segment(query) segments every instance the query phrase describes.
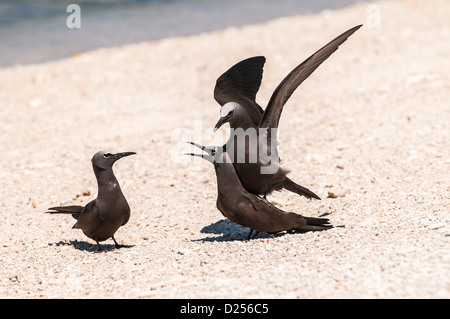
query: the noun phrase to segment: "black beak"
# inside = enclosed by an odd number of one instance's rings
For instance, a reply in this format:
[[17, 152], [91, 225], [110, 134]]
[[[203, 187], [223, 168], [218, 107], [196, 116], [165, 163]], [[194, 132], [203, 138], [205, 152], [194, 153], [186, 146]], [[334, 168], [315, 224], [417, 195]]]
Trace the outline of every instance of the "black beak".
[[136, 154], [135, 152], [123, 152], [121, 153], [117, 153], [112, 155], [117, 159], [121, 159], [120, 158]]
[[203, 146], [197, 143], [193, 142], [185, 142], [191, 144], [203, 150], [205, 150], [205, 146]]
[[207, 153], [209, 154], [202, 154], [188, 153], [184, 153], [184, 155], [187, 155], [199, 157], [207, 160], [211, 162], [214, 158], [213, 157], [210, 153], [210, 152], [206, 147], [196, 143], [192, 142], [185, 142], [191, 144], [201, 149]]
[[224, 116], [226, 117], [221, 117], [217, 123], [216, 124], [213, 130], [213, 132], [216, 132], [221, 126], [227, 122], [228, 122], [229, 118], [228, 116]]

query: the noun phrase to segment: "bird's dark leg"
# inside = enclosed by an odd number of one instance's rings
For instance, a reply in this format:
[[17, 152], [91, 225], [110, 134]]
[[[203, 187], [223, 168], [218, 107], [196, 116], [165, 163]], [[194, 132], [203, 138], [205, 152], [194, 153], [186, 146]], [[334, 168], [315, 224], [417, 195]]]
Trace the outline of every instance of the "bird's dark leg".
[[102, 252], [103, 250], [101, 247], [100, 243], [97, 241], [96, 240], [97, 245], [97, 249], [96, 252]]
[[250, 231], [248, 235], [247, 240], [251, 240], [249, 239], [254, 238], [259, 234], [259, 231], [255, 231], [255, 233], [253, 237], [252, 236], [253, 229], [250, 229]]
[[115, 244], [115, 247], [116, 249], [124, 247], [123, 245], [118, 244], [114, 237], [113, 236], [111, 237]]
[[269, 201], [267, 200], [266, 195], [267, 197], [267, 192], [262, 196], [264, 197], [257, 196], [258, 200], [259, 199], [265, 204], [270, 207], [271, 207], [271, 205]]
[[266, 196], [267, 198], [267, 193], [266, 191], [262, 197], [259, 195], [257, 196], [262, 200], [267, 200]]

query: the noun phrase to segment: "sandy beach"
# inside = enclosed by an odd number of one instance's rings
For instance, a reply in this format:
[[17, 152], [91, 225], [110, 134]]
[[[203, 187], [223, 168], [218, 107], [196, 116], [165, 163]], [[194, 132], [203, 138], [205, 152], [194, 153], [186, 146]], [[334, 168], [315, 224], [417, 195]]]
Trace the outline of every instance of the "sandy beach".
[[[230, 28], [214, 32], [85, 52], [60, 61], [0, 69], [1, 166], [0, 239], [0, 298], [450, 298], [450, 2], [443, 0], [407, 0], [363, 3], [334, 11], [278, 19], [261, 24]], [[220, 143], [227, 130], [211, 133], [221, 109], [212, 97], [216, 78], [233, 64], [250, 56], [264, 55], [267, 59], [257, 102], [265, 107], [275, 87], [294, 67], [340, 33], [358, 24], [365, 24], [300, 86], [284, 107], [279, 130], [280, 155], [293, 180], [317, 193], [323, 200], [312, 201], [285, 191], [272, 194], [268, 199], [284, 210], [315, 217], [327, 212], [333, 225], [346, 225], [326, 231], [272, 236], [263, 233], [253, 240], [245, 240], [249, 230], [224, 219], [216, 207], [217, 186], [213, 166], [202, 159], [183, 157], [188, 138], [207, 144]], [[46, 208], [59, 205], [83, 205], [96, 197], [97, 187], [90, 160], [94, 152], [103, 149], [138, 152], [116, 163], [114, 170], [131, 208], [131, 220], [116, 233], [116, 240], [131, 247], [116, 250], [111, 239], [103, 243], [107, 252], [95, 253], [96, 243], [71, 226], [76, 222], [70, 215], [45, 215]]]

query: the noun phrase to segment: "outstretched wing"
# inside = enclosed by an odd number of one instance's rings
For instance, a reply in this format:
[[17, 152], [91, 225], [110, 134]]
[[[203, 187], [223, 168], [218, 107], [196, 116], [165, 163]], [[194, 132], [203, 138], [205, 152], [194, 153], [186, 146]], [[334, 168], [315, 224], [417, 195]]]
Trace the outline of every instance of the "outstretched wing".
[[347, 40], [355, 31], [359, 29], [362, 25], [358, 25], [343, 33], [316, 52], [303, 62], [287, 75], [274, 91], [259, 124], [259, 128], [277, 128], [284, 105], [300, 84], [313, 73], [319, 65], [323, 62], [333, 53], [337, 50], [339, 46]]
[[214, 98], [221, 106], [229, 102], [235, 102], [241, 104], [255, 123], [255, 126], [259, 124], [263, 110], [256, 102], [256, 95], [261, 84], [264, 64], [266, 60], [264, 56], [256, 56], [240, 61], [224, 73], [217, 79], [214, 91]]

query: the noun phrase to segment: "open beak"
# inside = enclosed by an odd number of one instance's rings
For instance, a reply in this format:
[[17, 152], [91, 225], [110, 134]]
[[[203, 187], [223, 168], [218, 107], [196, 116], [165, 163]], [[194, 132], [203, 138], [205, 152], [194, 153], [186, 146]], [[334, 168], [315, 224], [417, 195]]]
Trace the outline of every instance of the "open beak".
[[208, 153], [209, 154], [202, 154], [188, 153], [184, 153], [184, 155], [196, 156], [197, 157], [203, 158], [209, 161], [211, 161], [213, 158], [210, 152], [206, 147], [196, 143], [192, 142], [186, 142], [193, 145], [199, 148]]
[[206, 147], [197, 143], [193, 142], [189, 142], [191, 141], [187, 142], [185, 142], [191, 144], [197, 147], [198, 148], [199, 148], [205, 151]]

